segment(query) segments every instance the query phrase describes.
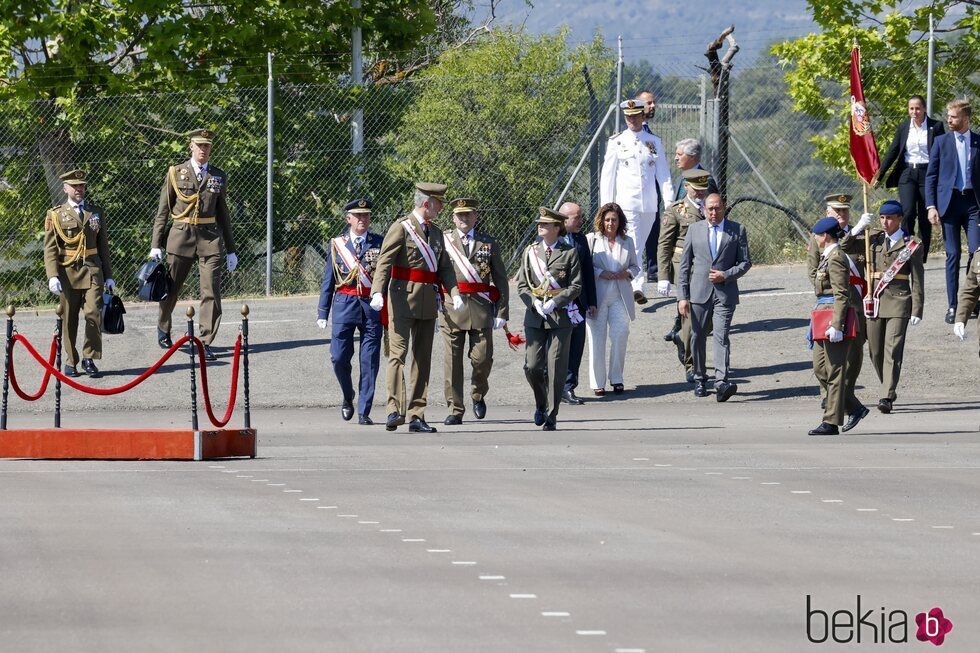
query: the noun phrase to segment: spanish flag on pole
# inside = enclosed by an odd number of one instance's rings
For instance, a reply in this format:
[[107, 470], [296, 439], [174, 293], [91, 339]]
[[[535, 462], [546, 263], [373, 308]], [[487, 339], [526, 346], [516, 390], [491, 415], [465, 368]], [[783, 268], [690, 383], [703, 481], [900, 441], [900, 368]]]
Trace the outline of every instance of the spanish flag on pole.
[[869, 185], [880, 167], [880, 162], [864, 97], [860, 69], [860, 53], [856, 40], [851, 54], [850, 79], [850, 101], [851, 105], [850, 126], [850, 152], [858, 175]]

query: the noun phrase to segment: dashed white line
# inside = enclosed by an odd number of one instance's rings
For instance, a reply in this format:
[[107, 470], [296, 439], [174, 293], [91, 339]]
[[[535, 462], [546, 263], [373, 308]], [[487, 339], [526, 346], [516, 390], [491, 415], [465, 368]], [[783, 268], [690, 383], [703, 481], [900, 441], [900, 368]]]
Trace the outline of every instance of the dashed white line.
[[301, 493], [304, 491], [297, 489], [286, 489], [282, 491], [285, 493]]
[[250, 482], [267, 482], [270, 480], [268, 479], [254, 479]]
[[269, 483], [266, 485], [270, 486], [275, 487], [281, 487], [285, 486], [285, 483]]
[[318, 509], [324, 509], [326, 510], [337, 509], [337, 506], [332, 505], [330, 506], [317, 506]]
[[569, 617], [571, 613], [560, 611], [545, 611], [541, 612], [541, 616], [548, 617]]
[[651, 460], [649, 458], [641, 457], [631, 459], [634, 461], [647, 461]]
[[856, 511], [861, 512], [876, 512], [879, 510], [876, 508], [857, 508]]
[[402, 529], [379, 529], [379, 532], [390, 533], [398, 533], [402, 532]]
[[778, 482], [762, 482], [759, 484], [766, 486], [772, 486], [779, 485], [782, 483]]
[[427, 549], [426, 551], [429, 553], [449, 553], [452, 551], [449, 549]]
[[893, 518], [892, 521], [899, 522], [912, 522], [915, 520], [912, 518]]
[[479, 578], [481, 580], [505, 580], [507, 577], [500, 575], [480, 575]]
[[253, 476], [251, 475], [236, 475], [237, 478], [250, 478]]
[[824, 503], [843, 503], [843, 500], [837, 499], [822, 499], [821, 501]]
[[513, 599], [535, 599], [537, 598], [536, 594], [509, 594], [509, 597]]
[[224, 466], [220, 465], [209, 465], [210, 468], [215, 469], [224, 469]]
[[971, 534], [974, 536], [980, 536], [980, 532], [975, 532]]
[[950, 525], [935, 525], [931, 527], [934, 529], [953, 529], [954, 527]]
[[576, 634], [582, 636], [605, 636], [607, 633], [603, 630], [576, 630]]
[[751, 480], [751, 477], [747, 477], [740, 476], [736, 477], [731, 477], [731, 480]]
[[404, 542], [424, 542], [427, 541], [423, 538], [402, 538], [403, 543]]
[[318, 498], [305, 497], [299, 499], [300, 501], [311, 502], [317, 502], [321, 500]]
[[805, 490], [792, 490], [791, 493], [796, 494], [811, 494], [811, 491]]
[[475, 561], [452, 561], [451, 565], [452, 564], [454, 565], [465, 566], [470, 566], [475, 565], [478, 563]]
[[658, 467], [672, 467], [672, 464], [656, 464], [653, 466]]
[[723, 475], [722, 472], [705, 472], [705, 475]]
[[381, 522], [376, 521], [362, 520], [357, 522], [359, 523], [357, 524], [370, 525], [376, 525], [380, 523]]
[[355, 514], [338, 514], [337, 517], [340, 518], [356, 518], [359, 516]]
[[646, 650], [641, 648], [618, 648], [614, 649], [614, 653], [646, 653]]

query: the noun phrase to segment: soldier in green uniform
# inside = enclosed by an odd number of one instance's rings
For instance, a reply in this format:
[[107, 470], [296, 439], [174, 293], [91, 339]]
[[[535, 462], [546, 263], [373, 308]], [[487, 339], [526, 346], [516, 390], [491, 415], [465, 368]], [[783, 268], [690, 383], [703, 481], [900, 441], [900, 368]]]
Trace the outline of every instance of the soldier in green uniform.
[[216, 359], [210, 347], [213, 342], [221, 322], [220, 286], [223, 249], [228, 253], [224, 257], [229, 273], [234, 270], [238, 262], [227, 202], [227, 175], [209, 162], [215, 133], [203, 128], [190, 133], [190, 160], [169, 168], [164, 179], [154, 223], [149, 259], [162, 260], [164, 237], [169, 226], [166, 247], [170, 275], [174, 282], [172, 290], [160, 306], [158, 326], [158, 344], [165, 349], [171, 348], [171, 316], [181, 289], [196, 260], [200, 271], [200, 335], [207, 360], [212, 361]]
[[85, 373], [94, 378], [101, 375], [93, 360], [102, 358], [101, 319], [103, 304], [103, 287], [110, 291], [116, 286], [112, 277], [106, 225], [103, 210], [85, 198], [87, 185], [86, 174], [83, 170], [73, 170], [60, 176], [67, 201], [48, 210], [44, 221], [44, 263], [50, 291], [59, 295], [62, 309], [63, 339], [66, 363], [63, 372], [68, 376], [79, 376], [77, 369], [79, 357], [75, 344], [78, 330], [78, 313], [81, 308], [85, 316], [85, 329], [81, 365]]
[[883, 388], [884, 396], [879, 400], [878, 409], [883, 413], [891, 413], [902, 366], [907, 328], [920, 322], [923, 314], [924, 292], [924, 250], [920, 241], [912, 236], [904, 233], [900, 226], [903, 218], [903, 211], [900, 202], [889, 200], [878, 210], [883, 231], [870, 234], [872, 270], [872, 292], [875, 317], [868, 320], [868, 342], [871, 360]]
[[468, 356], [472, 366], [470, 394], [476, 419], [483, 419], [486, 414], [485, 397], [489, 389], [488, 381], [493, 362], [492, 330], [503, 328], [507, 324], [509, 292], [506, 270], [499, 245], [491, 236], [474, 228], [480, 217], [476, 199], [461, 198], [451, 201], [454, 226], [444, 232], [444, 242], [455, 273], [459, 292], [464, 298], [464, 306], [460, 311], [447, 306], [440, 323], [445, 347], [444, 374], [445, 396], [450, 413], [445, 420], [446, 425], [461, 425], [464, 412], [463, 388], [464, 349], [469, 338]]
[[[696, 168], [685, 170], [682, 174], [686, 195], [669, 206], [664, 214], [658, 244], [658, 267], [661, 279], [658, 283], [658, 292], [663, 296], [668, 296], [672, 288], [671, 278], [675, 287], [678, 282], [678, 271], [688, 228], [692, 224], [705, 218], [703, 211], [704, 201], [711, 177], [706, 170]], [[678, 348], [678, 357], [684, 366], [688, 383], [694, 383], [693, 359], [691, 345], [691, 317], [680, 316], [681, 324], [679, 334], [676, 329], [672, 331], [672, 340]]]
[[524, 321], [527, 342], [526, 347], [525, 373], [534, 395], [536, 407], [533, 422], [547, 431], [554, 431], [567, 372], [572, 327], [584, 320], [573, 300], [582, 292], [582, 272], [575, 248], [558, 240], [564, 228], [564, 216], [545, 207], [540, 207], [537, 228], [540, 241], [528, 246], [522, 255], [522, 265], [518, 280], [518, 291], [526, 309]]
[[869, 411], [860, 404], [847, 382], [847, 368], [850, 349], [855, 340], [843, 338], [849, 327], [847, 320], [848, 309], [859, 305], [860, 298], [851, 282], [851, 262], [838, 244], [844, 232], [834, 217], [824, 217], [813, 226], [814, 242], [822, 251], [812, 278], [817, 303], [814, 311], [832, 311], [827, 327], [815, 328], [811, 321], [814, 373], [821, 385], [826, 388], [823, 419], [819, 426], [809, 431], [809, 435], [836, 435], [841, 431], [850, 431]]
[[[389, 414], [386, 423], [386, 430], [393, 431], [409, 418], [409, 432], [434, 433], [436, 429], [428, 425], [424, 418], [437, 314], [443, 309], [442, 286], [452, 295], [452, 307], [459, 312], [465, 304], [457, 288], [456, 275], [445, 249], [443, 234], [434, 222], [443, 208], [447, 187], [443, 184], [418, 182], [415, 187], [414, 209], [411, 214], [393, 222], [385, 237], [377, 261], [373, 279], [371, 307], [379, 311], [387, 306], [389, 346], [387, 376]], [[411, 395], [407, 404], [404, 371], [407, 353], [412, 346]]]

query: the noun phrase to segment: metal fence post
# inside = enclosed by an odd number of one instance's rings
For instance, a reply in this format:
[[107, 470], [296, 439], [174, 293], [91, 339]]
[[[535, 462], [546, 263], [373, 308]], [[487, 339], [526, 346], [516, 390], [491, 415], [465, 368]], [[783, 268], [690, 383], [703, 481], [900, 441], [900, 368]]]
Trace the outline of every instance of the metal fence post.
[[13, 320], [16, 310], [12, 304], [7, 307], [6, 311], [8, 318], [7, 322], [5, 355], [3, 379], [2, 398], [2, 407], [0, 407], [0, 430], [6, 430], [7, 426], [8, 403], [9, 383], [9, 375], [14, 324]]
[[[55, 368], [61, 371], [62, 355], [63, 329], [63, 322], [62, 318], [64, 311], [63, 305], [59, 302], [56, 312], [56, 317], [55, 333], [56, 345]], [[60, 378], [55, 377], [55, 404], [54, 427], [61, 428], [61, 394], [62, 384]]]
[[250, 402], [249, 379], [249, 361], [248, 357], [249, 351], [249, 329], [248, 322], [249, 308], [247, 304], [243, 304], [241, 309], [242, 319], [242, 353], [243, 375], [244, 407], [244, 426], [246, 429], [250, 428]]
[[270, 51], [267, 55], [268, 76], [267, 89], [267, 155], [266, 196], [267, 211], [266, 218], [266, 281], [265, 288], [266, 296], [272, 296], [272, 265], [273, 243], [273, 173], [274, 151], [274, 98], [273, 55]]
[[195, 352], [196, 345], [195, 340], [194, 317], [195, 311], [193, 307], [188, 307], [186, 312], [187, 318], [187, 333], [190, 338], [188, 342], [190, 365], [191, 397], [192, 423], [192, 427], [194, 431], [198, 431], [198, 419], [197, 408], [196, 385]]

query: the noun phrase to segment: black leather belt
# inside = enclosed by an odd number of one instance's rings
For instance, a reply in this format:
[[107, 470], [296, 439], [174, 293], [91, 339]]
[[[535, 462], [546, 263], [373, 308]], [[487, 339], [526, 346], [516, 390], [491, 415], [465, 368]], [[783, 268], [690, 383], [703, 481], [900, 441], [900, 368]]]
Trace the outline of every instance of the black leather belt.
[[962, 191], [958, 189], [952, 188], [954, 189], [951, 189], [953, 193], [960, 195], [973, 195], [975, 191], [973, 188], [967, 189]]
[[910, 169], [924, 169], [928, 167], [928, 163], [907, 163], [906, 166]]

